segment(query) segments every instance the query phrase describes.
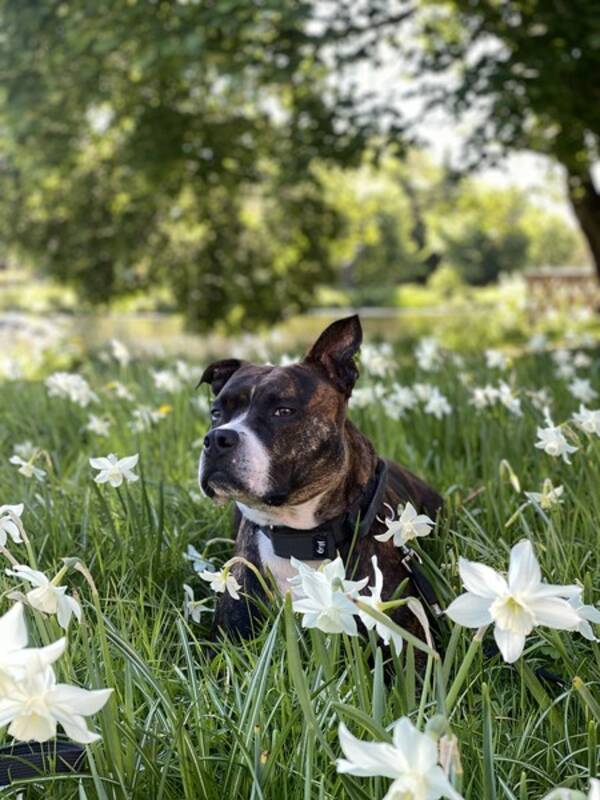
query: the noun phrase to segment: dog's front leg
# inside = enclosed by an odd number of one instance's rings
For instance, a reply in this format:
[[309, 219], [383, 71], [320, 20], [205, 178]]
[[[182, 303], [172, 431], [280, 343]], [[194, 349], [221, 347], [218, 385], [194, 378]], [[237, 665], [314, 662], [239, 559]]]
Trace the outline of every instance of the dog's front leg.
[[[244, 563], [240, 561], [233, 564], [231, 568], [231, 573], [237, 580], [240, 585], [239, 599], [235, 599], [227, 592], [219, 596], [216, 607], [213, 628], [213, 638], [217, 638], [220, 632], [225, 632], [233, 636], [243, 638], [251, 638], [257, 634], [261, 616], [261, 606], [266, 600], [264, 591], [254, 571]], [[239, 527], [236, 539], [235, 556], [241, 557], [262, 572], [260, 559], [256, 546], [255, 539], [252, 529], [242, 520]]]

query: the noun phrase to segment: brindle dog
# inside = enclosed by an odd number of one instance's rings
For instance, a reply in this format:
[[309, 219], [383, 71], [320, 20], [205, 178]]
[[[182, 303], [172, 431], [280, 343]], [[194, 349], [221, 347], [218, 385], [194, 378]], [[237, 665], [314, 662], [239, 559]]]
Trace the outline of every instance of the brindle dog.
[[[347, 404], [358, 375], [355, 359], [363, 337], [358, 315], [334, 322], [321, 335], [301, 362], [283, 367], [256, 365], [236, 359], [219, 360], [206, 368], [200, 381], [211, 385], [215, 398], [211, 411], [212, 425], [206, 436], [199, 466], [199, 482], [202, 490], [218, 504], [233, 499], [237, 504], [235, 553], [253, 563], [263, 575], [271, 572], [283, 594], [288, 587], [287, 579], [296, 574], [288, 558], [276, 556], [270, 539], [263, 531], [265, 527], [282, 525], [304, 532], [338, 516], [362, 498], [372, 482], [379, 458], [372, 444], [347, 417]], [[384, 579], [382, 598], [388, 599], [404, 579], [411, 577], [403, 564], [404, 554], [389, 540], [383, 544], [372, 537], [386, 529], [377, 519], [366, 536], [355, 542], [349, 567], [356, 579], [372, 575], [371, 557], [376, 554]], [[261, 587], [252, 571], [239, 562], [231, 569], [247, 597], [236, 601], [227, 592], [219, 598], [215, 619], [215, 630], [224, 629], [245, 637], [253, 634], [257, 609], [251, 598], [261, 598]], [[418, 477], [389, 460], [383, 501], [394, 508], [410, 499], [417, 510], [435, 518], [443, 503], [439, 495]], [[404, 608], [394, 611], [396, 621], [415, 630]], [[382, 501], [377, 515], [386, 514]]]

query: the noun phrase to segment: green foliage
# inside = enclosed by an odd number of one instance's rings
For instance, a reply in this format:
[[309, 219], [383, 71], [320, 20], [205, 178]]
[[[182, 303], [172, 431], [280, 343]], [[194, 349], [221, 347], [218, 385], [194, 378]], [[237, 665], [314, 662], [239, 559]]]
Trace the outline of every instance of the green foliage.
[[[209, 614], [198, 623], [183, 618], [183, 582], [191, 584], [197, 599], [213, 599], [183, 555], [189, 543], [219, 566], [231, 555], [231, 512], [196, 496], [197, 451], [191, 443], [204, 434], [209, 418], [194, 405], [191, 387], [171, 396], [154, 388], [145, 363], [117, 369], [87, 358], [84, 372], [101, 400], [92, 407], [112, 420], [107, 440], [83, 431], [89, 410], [48, 395], [41, 381], [0, 384], [3, 419], [0, 442], [5, 457], [15, 444], [29, 438], [49, 454], [48, 477], [43, 484], [22, 477], [4, 457], [0, 467], [5, 502], [24, 501], [23, 519], [41, 568], [51, 575], [68, 555], [85, 560], [99, 590], [98, 607], [82, 575], [70, 572], [66, 581], [83, 603], [84, 623], [69, 627], [69, 659], [57, 662], [58, 676], [88, 687], [115, 686], [115, 700], [93, 720], [104, 740], [90, 748], [87, 766], [79, 777], [55, 777], [12, 788], [31, 800], [183, 800], [234, 798], [310, 798], [363, 800], [384, 797], [389, 781], [337, 775], [334, 761], [340, 754], [336, 731], [341, 719], [361, 738], [384, 740], [387, 725], [401, 715], [432, 717], [444, 701], [439, 693], [444, 685], [463, 766], [462, 794], [469, 800], [480, 800], [495, 788], [498, 797], [540, 797], [559, 784], [583, 790], [599, 759], [594, 724], [600, 677], [599, 647], [576, 634], [541, 631], [528, 639], [526, 672], [472, 649], [472, 632], [441, 623], [442, 675], [436, 669], [426, 677], [415, 665], [414, 651], [407, 646], [398, 661], [380, 651], [374, 638], [357, 640], [308, 634], [296, 620], [282, 618], [280, 601], [272, 604], [260, 636], [250, 643], [226, 642], [213, 651], [208, 640]], [[554, 583], [584, 582], [587, 602], [598, 603], [599, 441], [577, 433], [579, 448], [571, 467], [532, 448], [540, 416], [524, 397], [524, 417], [514, 417], [501, 408], [475, 413], [450, 361], [434, 377], [455, 408], [452, 416], [440, 421], [417, 410], [398, 420], [388, 419], [379, 403], [351, 413], [382, 453], [407, 465], [445, 493], [448, 512], [443, 525], [419, 545], [443, 605], [460, 591], [456, 562], [460, 555], [504, 570], [509, 547], [525, 536], [535, 543], [545, 580]], [[557, 423], [577, 408], [547, 354], [514, 358], [514, 381], [518, 389], [550, 388]], [[140, 450], [140, 481], [117, 490], [94, 484], [87, 458], [110, 452], [125, 455]], [[565, 486], [564, 505], [548, 515], [529, 505], [514, 518], [523, 498], [499, 472], [499, 460], [507, 458], [525, 490], [537, 491], [545, 477]], [[168, 400], [173, 411], [147, 433], [137, 435], [128, 427], [135, 404], [111, 396], [108, 386], [114, 377], [124, 382], [141, 402], [157, 407]], [[391, 378], [406, 384], [432, 377], [417, 370], [405, 349]], [[478, 386], [497, 378], [478, 358], [469, 357], [464, 367]], [[536, 679], [532, 671], [541, 665], [565, 680], [564, 687]], [[38, 621], [54, 640], [61, 634], [53, 620]], [[1, 593], [14, 588], [14, 581], [1, 572]], [[24, 545], [9, 544], [16, 557], [25, 559]], [[597, 359], [589, 375], [598, 387]], [[39, 626], [31, 626], [34, 644]]]
[[[238, 330], [264, 325], [309, 307], [320, 285], [340, 283], [353, 302], [382, 304], [399, 281], [425, 282], [440, 265], [450, 265], [475, 284], [527, 264], [581, 263], [581, 245], [565, 225], [535, 216], [522, 197], [513, 194], [515, 206], [507, 210], [502, 191], [489, 198], [412, 151], [403, 165], [382, 154], [406, 154], [409, 139], [384, 91], [376, 99], [364, 97], [349, 78], [366, 59], [377, 64], [383, 44], [403, 51], [420, 77], [452, 72], [459, 80], [439, 83], [430, 98], [460, 114], [477, 107], [479, 122], [471, 138], [470, 167], [510, 149], [533, 149], [558, 159], [567, 168], [572, 202], [595, 258], [600, 202], [588, 172], [598, 150], [598, 14], [587, 0], [578, 0], [563, 11], [546, 2], [422, 1], [413, 6], [376, 0], [350, 2], [217, 0], [212, 3], [108, 0], [100, 5], [78, 0], [41, 4], [0, 0], [0, 242], [22, 261], [76, 288], [82, 302], [99, 304], [157, 288], [169, 291], [193, 328]], [[496, 226], [494, 196], [506, 213]], [[474, 193], [486, 206], [479, 213], [468, 198]]]
[[564, 218], [554, 213], [541, 211], [532, 205], [523, 215], [522, 228], [526, 233], [529, 239], [528, 258], [528, 265], [535, 266], [566, 266], [585, 265], [589, 260], [584, 248], [582, 238], [578, 236], [576, 231], [565, 224]]
[[514, 151], [534, 151], [552, 157], [564, 167], [572, 206], [586, 237], [600, 274], [600, 199], [591, 174], [592, 166], [598, 158], [600, 135], [600, 12], [594, 0], [574, 0], [565, 5], [539, 0], [420, 0], [412, 21], [414, 35], [403, 49], [412, 63], [415, 77], [427, 77], [430, 104], [448, 109], [460, 119], [468, 119], [470, 132], [466, 150], [469, 166], [498, 162], [505, 154]]
[[[75, 287], [84, 299], [96, 303], [158, 283], [171, 286], [191, 325], [207, 330], [218, 320], [230, 328], [257, 324], [305, 307], [314, 290], [315, 278], [328, 279], [331, 274], [325, 246], [335, 227], [335, 216], [324, 202], [313, 163], [355, 164], [377, 127], [341, 88], [328, 92], [324, 51], [341, 38], [347, 43], [361, 34], [342, 5], [334, 27], [324, 22], [314, 33], [315, 4], [276, 0], [263, 8], [247, 0], [220, 0], [214, 3], [156, 3], [146, 0], [92, 4], [80, 0], [40, 5], [4, 0], [0, 5], [0, 121], [2, 156], [0, 191], [6, 222], [0, 236], [32, 263]], [[368, 0], [369, 22], [376, 22], [385, 3]]]
[[424, 282], [436, 275], [436, 269], [449, 268], [464, 282], [476, 285], [492, 283], [501, 275], [544, 263], [550, 265], [582, 263], [581, 239], [567, 220], [536, 205], [521, 189], [495, 187], [474, 178], [455, 179], [446, 169], [435, 166], [423, 153], [410, 152], [405, 160], [385, 159], [375, 166], [367, 163], [357, 170], [322, 171], [328, 194], [341, 222], [341, 231], [331, 244], [331, 259], [336, 266], [342, 288], [352, 291], [354, 304], [387, 305], [395, 284], [411, 281]]
[[459, 293], [464, 287], [463, 281], [458, 270], [449, 265], [439, 267], [430, 277], [427, 284], [432, 291], [444, 297], [449, 298]]

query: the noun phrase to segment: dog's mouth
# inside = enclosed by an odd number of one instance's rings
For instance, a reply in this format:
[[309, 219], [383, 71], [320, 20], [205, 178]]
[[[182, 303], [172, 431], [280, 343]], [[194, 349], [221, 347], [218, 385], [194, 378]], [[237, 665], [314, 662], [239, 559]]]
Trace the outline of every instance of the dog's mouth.
[[217, 501], [220, 499], [227, 499], [235, 497], [242, 489], [238, 482], [230, 475], [224, 471], [220, 470], [216, 470], [203, 476], [201, 482], [201, 487], [208, 497]]
[[278, 507], [284, 505], [288, 498], [288, 493], [281, 491], [272, 491], [263, 496], [258, 497], [250, 493], [247, 487], [243, 485], [241, 481], [224, 470], [214, 470], [202, 477], [201, 487], [205, 494], [216, 503], [222, 503], [228, 500], [236, 500], [253, 506], [264, 507]]

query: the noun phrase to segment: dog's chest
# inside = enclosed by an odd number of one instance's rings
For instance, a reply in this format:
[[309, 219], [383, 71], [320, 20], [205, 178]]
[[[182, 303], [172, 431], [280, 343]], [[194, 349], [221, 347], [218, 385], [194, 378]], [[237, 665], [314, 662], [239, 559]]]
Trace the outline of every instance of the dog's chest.
[[[291, 588], [288, 579], [295, 577], [298, 571], [293, 567], [289, 558], [285, 558], [275, 555], [270, 538], [259, 529], [257, 533], [258, 550], [263, 567], [269, 569], [275, 579], [280, 592], [283, 596]], [[316, 570], [322, 562], [317, 560], [302, 562]]]

